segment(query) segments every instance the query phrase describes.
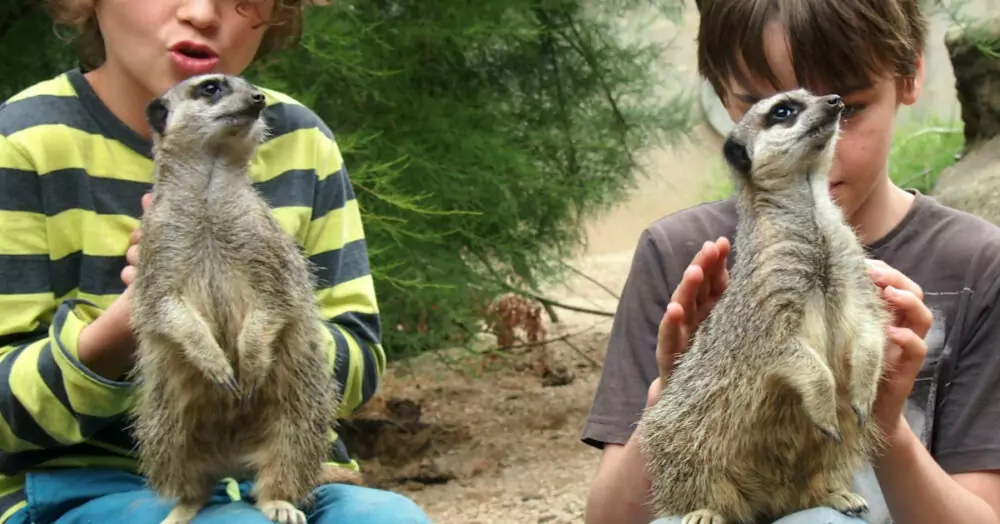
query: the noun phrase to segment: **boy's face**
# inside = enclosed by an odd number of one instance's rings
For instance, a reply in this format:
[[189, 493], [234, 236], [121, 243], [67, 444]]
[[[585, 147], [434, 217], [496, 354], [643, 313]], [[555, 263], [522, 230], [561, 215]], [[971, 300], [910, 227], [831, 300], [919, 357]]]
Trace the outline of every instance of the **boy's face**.
[[[247, 2], [236, 0], [102, 0], [96, 3], [96, 15], [104, 39], [108, 66], [125, 75], [150, 98], [162, 94], [173, 85], [196, 74], [215, 72], [238, 75], [248, 66], [256, 54], [267, 26], [266, 22], [273, 10], [275, 0], [258, 0]], [[246, 9], [237, 10], [240, 3], [246, 5]]]
[[[874, 188], [884, 181], [896, 114], [899, 104], [913, 104], [917, 99], [924, 72], [922, 58], [914, 81], [906, 83], [889, 75], [875, 80], [870, 87], [849, 92], [836, 93], [842, 96], [846, 105], [841, 123], [841, 131], [830, 176], [831, 194], [849, 217], [865, 202]], [[786, 33], [781, 23], [770, 23], [765, 30], [763, 38], [764, 50], [771, 68], [780, 82], [782, 91], [799, 87], [791, 57], [787, 49]], [[738, 121], [755, 101], [775, 93], [776, 89], [766, 80], [755, 75], [748, 75], [756, 79], [752, 85], [739, 85], [734, 81], [729, 83], [724, 103], [732, 119]], [[811, 87], [816, 94], [829, 94], [826, 88]]]

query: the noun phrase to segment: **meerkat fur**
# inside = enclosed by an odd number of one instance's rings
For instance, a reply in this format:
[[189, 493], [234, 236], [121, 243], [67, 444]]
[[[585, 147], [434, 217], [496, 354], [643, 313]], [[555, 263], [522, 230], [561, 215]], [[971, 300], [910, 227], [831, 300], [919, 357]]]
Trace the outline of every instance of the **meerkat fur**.
[[269, 131], [262, 115], [267, 98], [241, 77], [208, 74], [184, 80], [147, 105], [146, 116], [153, 131], [155, 173], [151, 204], [144, 214], [136, 278], [132, 286], [132, 324], [138, 340], [135, 369], [138, 391], [132, 426], [138, 444], [139, 468], [155, 491], [177, 503], [163, 523], [187, 524], [209, 500], [214, 485], [224, 477], [254, 480], [255, 505], [271, 520], [280, 524], [305, 524], [305, 514], [297, 505], [311, 502], [309, 494], [318, 485], [329, 482], [360, 483], [360, 474], [325, 462], [339, 400], [322, 339], [321, 322], [314, 296], [315, 275], [296, 242], [280, 228], [248, 176], [252, 156]]
[[652, 482], [649, 504], [657, 516], [682, 516], [683, 524], [723, 524], [768, 522], [809, 507], [828, 506], [852, 516], [867, 512], [867, 500], [850, 490], [851, 478], [884, 440], [871, 416], [882, 369], [888, 313], [875, 284], [867, 277], [864, 249], [829, 193], [829, 174], [844, 104], [837, 95], [818, 96], [799, 88], [777, 94], [755, 103], [727, 136], [722, 150], [736, 185], [738, 222], [733, 249], [734, 263], [727, 288], [693, 337], [689, 350], [679, 356], [671, 376], [663, 378], [663, 395], [641, 416], [639, 442]]

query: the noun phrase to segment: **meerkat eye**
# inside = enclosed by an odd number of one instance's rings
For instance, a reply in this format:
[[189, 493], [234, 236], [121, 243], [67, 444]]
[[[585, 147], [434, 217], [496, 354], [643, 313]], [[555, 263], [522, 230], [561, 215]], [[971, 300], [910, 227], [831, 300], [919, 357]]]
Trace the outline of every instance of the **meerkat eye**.
[[776, 125], [789, 122], [794, 123], [794, 118], [796, 114], [796, 108], [794, 104], [784, 102], [780, 102], [771, 108], [767, 113], [763, 123], [765, 128], [769, 128]]
[[203, 95], [207, 97], [213, 97], [221, 91], [221, 86], [215, 81], [208, 81], [200, 85], [200, 89]]
[[784, 104], [777, 104], [772, 110], [770, 115], [773, 120], [778, 121], [784, 120], [793, 114], [794, 110], [790, 107]]

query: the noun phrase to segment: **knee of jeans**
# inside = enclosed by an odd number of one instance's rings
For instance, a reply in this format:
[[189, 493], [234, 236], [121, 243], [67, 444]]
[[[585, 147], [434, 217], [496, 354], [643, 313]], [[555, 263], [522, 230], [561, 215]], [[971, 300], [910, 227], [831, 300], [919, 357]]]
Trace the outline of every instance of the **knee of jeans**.
[[411, 499], [395, 492], [379, 489], [342, 484], [327, 484], [314, 491], [316, 511], [339, 513], [343, 512], [352, 514], [368, 512], [363, 508], [368, 508], [379, 513], [393, 516], [392, 522], [402, 522], [418, 524], [431, 524], [430, 519], [422, 509]]
[[850, 516], [829, 507], [816, 507], [794, 513], [773, 522], [773, 524], [865, 524], [865, 521], [859, 518]]

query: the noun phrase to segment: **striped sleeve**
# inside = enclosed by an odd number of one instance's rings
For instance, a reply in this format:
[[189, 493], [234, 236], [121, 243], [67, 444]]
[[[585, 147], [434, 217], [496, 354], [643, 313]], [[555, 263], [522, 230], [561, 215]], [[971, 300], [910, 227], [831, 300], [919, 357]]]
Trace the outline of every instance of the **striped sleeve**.
[[339, 150], [329, 130], [320, 123], [325, 139], [317, 150], [317, 183], [311, 223], [305, 244], [306, 252], [317, 268], [317, 296], [328, 339], [332, 372], [341, 388], [342, 398], [339, 416], [346, 417], [364, 405], [376, 392], [385, 369], [386, 359], [381, 342], [381, 324], [359, 207]]
[[[81, 329], [98, 313], [89, 303], [71, 300], [60, 301], [54, 290], [48, 235], [49, 225], [44, 209], [40, 178], [31, 159], [4, 134], [0, 134], [0, 451], [9, 452], [43, 449], [80, 443], [92, 436], [125, 410], [128, 403], [128, 384], [106, 380], [85, 368], [77, 358], [77, 340]], [[0, 120], [5, 106], [0, 104]]]

